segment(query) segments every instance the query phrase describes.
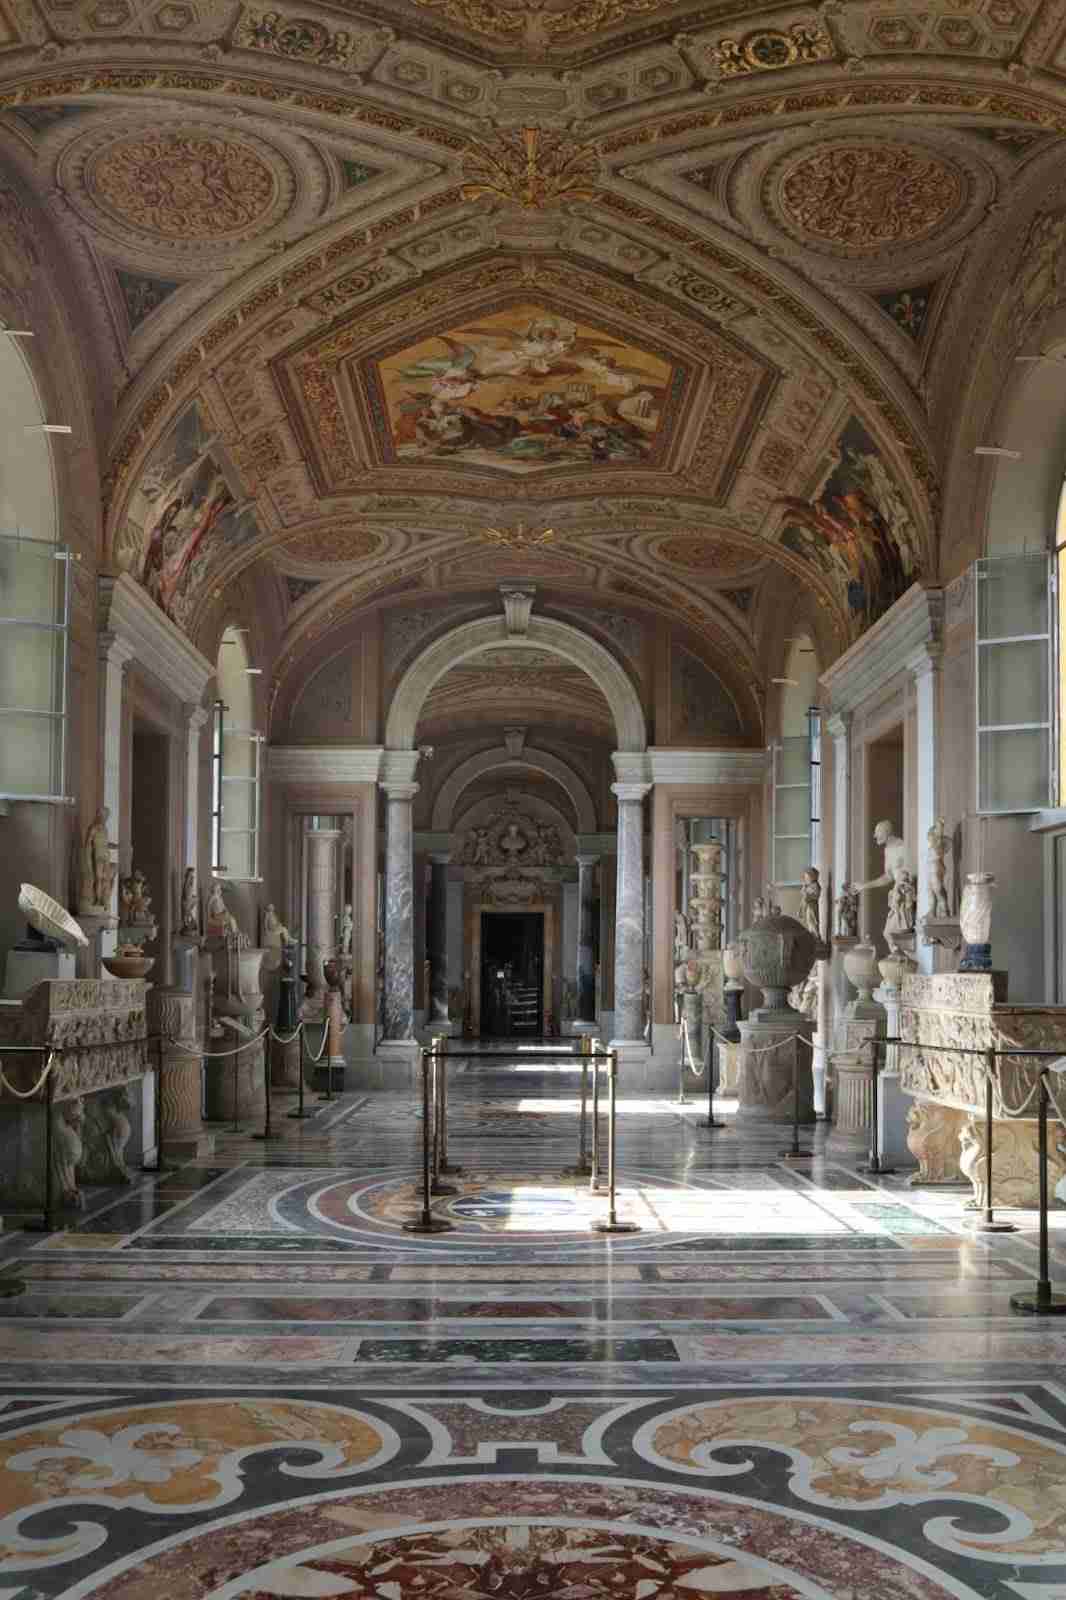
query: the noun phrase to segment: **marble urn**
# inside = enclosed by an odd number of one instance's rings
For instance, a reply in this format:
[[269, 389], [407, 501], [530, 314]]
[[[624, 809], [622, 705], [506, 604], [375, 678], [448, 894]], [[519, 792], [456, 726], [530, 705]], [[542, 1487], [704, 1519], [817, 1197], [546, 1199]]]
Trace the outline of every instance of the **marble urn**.
[[995, 876], [986, 872], [968, 873], [961, 897], [959, 917], [963, 946], [959, 967], [959, 972], [989, 972], [992, 968], [990, 935], [993, 893]]
[[788, 1002], [788, 992], [806, 978], [817, 957], [818, 943], [811, 931], [793, 917], [778, 913], [757, 920], [736, 939], [744, 974], [748, 981], [763, 991], [763, 1005], [752, 1012], [749, 1021], [758, 1022], [798, 1019], [799, 1015]]

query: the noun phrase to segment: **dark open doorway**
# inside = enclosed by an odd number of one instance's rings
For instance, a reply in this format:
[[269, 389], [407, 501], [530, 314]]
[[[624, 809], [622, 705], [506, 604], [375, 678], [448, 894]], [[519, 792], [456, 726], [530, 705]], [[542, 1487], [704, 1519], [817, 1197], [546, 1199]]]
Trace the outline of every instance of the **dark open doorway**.
[[540, 1035], [543, 1030], [542, 980], [544, 953], [544, 916], [542, 912], [522, 913], [483, 913], [481, 932], [481, 1031], [483, 1036], [508, 1037], [522, 1035]]

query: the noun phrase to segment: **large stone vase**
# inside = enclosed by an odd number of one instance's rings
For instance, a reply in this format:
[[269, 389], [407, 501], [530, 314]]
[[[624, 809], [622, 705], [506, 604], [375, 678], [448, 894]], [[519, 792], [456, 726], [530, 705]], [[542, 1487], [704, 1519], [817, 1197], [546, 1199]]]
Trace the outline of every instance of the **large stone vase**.
[[750, 1020], [754, 1022], [798, 1021], [800, 1015], [788, 1002], [788, 991], [805, 980], [816, 959], [818, 943], [811, 931], [793, 917], [778, 913], [757, 919], [736, 941], [744, 974], [748, 981], [763, 991], [763, 1005], [752, 1012]]
[[962, 893], [959, 918], [963, 941], [963, 948], [958, 971], [969, 972], [984, 972], [992, 970], [990, 934], [993, 892], [995, 883], [995, 875], [985, 872], [969, 873]]

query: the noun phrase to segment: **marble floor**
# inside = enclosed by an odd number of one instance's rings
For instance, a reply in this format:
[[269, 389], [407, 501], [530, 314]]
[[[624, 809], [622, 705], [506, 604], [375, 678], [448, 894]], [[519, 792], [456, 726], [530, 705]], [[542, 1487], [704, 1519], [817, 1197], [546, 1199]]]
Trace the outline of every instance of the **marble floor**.
[[[281, 1137], [266, 1144], [223, 1128], [210, 1162], [138, 1177], [128, 1190], [96, 1190], [63, 1232], [0, 1234], [0, 1272], [24, 1281], [24, 1293], [0, 1300], [0, 1600], [226, 1600], [331, 1595], [363, 1600], [692, 1600], [700, 1595], [762, 1600], [1066, 1599], [1066, 1325], [1012, 1314], [1008, 1297], [1035, 1278], [1035, 1216], [1010, 1212], [1014, 1234], [973, 1233], [963, 1191], [910, 1188], [905, 1173], [876, 1181], [824, 1155], [824, 1127], [802, 1137], [811, 1159], [782, 1160], [783, 1135], [737, 1131], [727, 1102], [722, 1130], [706, 1128], [706, 1104], [621, 1096], [618, 1215], [638, 1230], [608, 1237], [593, 1230], [607, 1203], [567, 1171], [577, 1155], [576, 1070], [565, 1056], [546, 1062], [516, 1049], [513, 1061], [458, 1059], [451, 1064], [449, 1158], [461, 1167], [432, 1205], [449, 1232], [413, 1235], [401, 1226], [416, 1210], [421, 1106], [414, 1095], [367, 1093], [310, 1102], [307, 1122], [276, 1118]], [[1054, 1265], [1066, 1280], [1066, 1213], [1054, 1217]]]

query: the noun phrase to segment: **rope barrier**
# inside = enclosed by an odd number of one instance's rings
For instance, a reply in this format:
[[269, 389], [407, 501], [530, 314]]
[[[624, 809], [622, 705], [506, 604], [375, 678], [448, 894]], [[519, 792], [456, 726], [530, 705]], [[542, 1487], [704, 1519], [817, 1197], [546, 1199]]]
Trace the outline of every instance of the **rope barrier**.
[[37, 1096], [44, 1087], [55, 1065], [56, 1057], [54, 1052], [50, 1052], [48, 1060], [42, 1073], [34, 1087], [28, 1091], [21, 1091], [11, 1084], [0, 1067], [0, 1086], [16, 1098], [22, 1100], [28, 1100]]
[[[813, 1041], [798, 1033], [795, 1033], [773, 1044], [762, 1047], [743, 1045], [745, 1054], [761, 1055], [771, 1053], [797, 1040], [806, 1044], [813, 1049]], [[727, 1044], [737, 1044], [736, 1040], [731, 1040], [711, 1025], [711, 1032], [718, 1041]]]

